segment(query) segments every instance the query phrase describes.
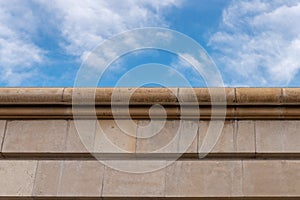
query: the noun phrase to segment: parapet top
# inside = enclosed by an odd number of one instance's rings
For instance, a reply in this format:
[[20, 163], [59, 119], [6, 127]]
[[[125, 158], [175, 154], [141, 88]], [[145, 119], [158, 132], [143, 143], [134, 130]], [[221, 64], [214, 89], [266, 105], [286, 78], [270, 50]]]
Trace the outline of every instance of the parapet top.
[[[43, 105], [47, 104], [64, 105], [71, 105], [72, 101], [73, 93], [76, 92], [76, 97], [94, 101], [96, 105], [110, 105], [112, 102], [120, 104], [128, 104], [126, 100], [130, 99], [129, 104], [132, 105], [149, 105], [156, 104], [167, 105], [190, 104], [208, 105], [215, 101], [218, 102], [222, 102], [225, 97], [226, 99], [226, 105], [283, 105], [287, 104], [296, 105], [300, 104], [300, 88], [209, 88], [129, 88], [50, 88], [0, 88], [0, 104], [5, 105]], [[214, 95], [213, 99], [210, 95]]]

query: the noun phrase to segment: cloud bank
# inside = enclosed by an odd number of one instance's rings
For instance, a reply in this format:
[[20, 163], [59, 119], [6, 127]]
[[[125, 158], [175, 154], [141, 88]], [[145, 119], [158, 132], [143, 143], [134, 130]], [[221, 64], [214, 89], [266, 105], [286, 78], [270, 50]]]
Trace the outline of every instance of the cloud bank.
[[264, 0], [245, 1], [235, 0], [223, 11], [222, 20], [219, 30], [210, 37], [209, 45], [217, 52], [213, 56], [220, 68], [224, 68], [227, 73], [232, 75], [228, 85], [267, 86], [286, 86], [294, 79], [300, 68], [300, 28], [299, 24], [300, 14], [300, 2], [291, 0], [284, 1], [276, 0], [272, 1]]
[[[55, 0], [51, 1], [45, 0], [30, 0], [26, 1], [20, 0], [0, 0], [0, 65], [1, 75], [0, 82], [7, 85], [19, 85], [26, 80], [33, 76], [37, 75], [38, 66], [42, 65], [46, 60], [47, 52], [33, 41], [38, 34], [44, 34], [42, 29], [38, 26], [50, 26], [49, 29], [54, 30], [58, 34], [56, 37], [60, 47], [69, 55], [81, 58], [79, 61], [83, 59], [97, 44], [115, 34], [134, 28], [139, 28], [147, 26], [168, 26], [163, 14], [167, 8], [180, 5], [180, 0], [168, 0], [164, 1], [154, 0], [129, 0], [124, 3], [120, 1], [69, 0]], [[48, 20], [41, 22], [40, 17]]]

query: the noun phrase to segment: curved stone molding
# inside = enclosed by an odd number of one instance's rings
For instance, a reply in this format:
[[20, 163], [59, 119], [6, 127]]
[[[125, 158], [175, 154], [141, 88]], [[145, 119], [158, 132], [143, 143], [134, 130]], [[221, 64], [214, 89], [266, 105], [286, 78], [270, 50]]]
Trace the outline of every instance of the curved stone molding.
[[[181, 118], [188, 119], [198, 118], [205, 119], [211, 119], [211, 100], [209, 92], [207, 88], [125, 88], [82, 88], [76, 91], [80, 94], [77, 94], [88, 102], [95, 101], [95, 107], [88, 106], [88, 105], [77, 107], [78, 112], [76, 115], [83, 118], [90, 118], [94, 116], [93, 108], [95, 108], [97, 117], [100, 119], [127, 118], [126, 112], [128, 108], [126, 104], [122, 101], [126, 95], [128, 96], [134, 89], [135, 91], [131, 97], [129, 104], [131, 117], [135, 119], [148, 119], [151, 106], [158, 104], [164, 107], [165, 111], [156, 111], [151, 117], [160, 119], [166, 111], [168, 119], [177, 119]], [[300, 88], [225, 88], [226, 100], [226, 119], [300, 119]], [[0, 88], [0, 119], [35, 119], [42, 118], [73, 119], [72, 106], [72, 100], [73, 88]], [[213, 102], [215, 111], [214, 119], [223, 118], [223, 106], [217, 107], [223, 102]], [[118, 107], [119, 113], [113, 116], [111, 107], [112, 101], [111, 94], [115, 94], [113, 105]], [[95, 99], [85, 96], [95, 90]], [[199, 106], [200, 112], [200, 117], [194, 108], [195, 104]], [[184, 112], [181, 114], [181, 106], [184, 106]], [[214, 98], [218, 101], [218, 95]]]

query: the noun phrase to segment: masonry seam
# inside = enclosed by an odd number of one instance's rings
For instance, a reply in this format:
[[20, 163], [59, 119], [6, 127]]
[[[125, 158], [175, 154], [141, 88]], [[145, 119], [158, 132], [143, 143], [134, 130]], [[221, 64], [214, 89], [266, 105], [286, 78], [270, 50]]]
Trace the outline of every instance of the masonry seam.
[[67, 144], [69, 137], [70, 122], [70, 120], [66, 120], [67, 122], [66, 134], [64, 144], [64, 148], [63, 148], [66, 152], [67, 150]]
[[283, 118], [284, 117], [283, 112], [284, 109], [282, 105], [284, 104], [285, 89], [281, 88], [281, 92], [280, 103], [281, 107], [280, 105], [280, 118]]
[[[168, 196], [167, 195], [167, 169], [168, 165], [167, 167], [167, 161], [165, 161], [166, 163], [164, 164], [166, 164], [165, 168], [165, 172], [164, 185], [164, 197]], [[176, 160], [175, 162], [177, 162]]]
[[[235, 101], [234, 106], [234, 119], [238, 119], [237, 108], [237, 103], [238, 105], [237, 98], [236, 88], [234, 88], [234, 103]], [[227, 112], [227, 109], [226, 110]]]
[[137, 151], [138, 135], [138, 130], [140, 122], [140, 120], [137, 120], [135, 134], [135, 154], [137, 155], [138, 152]]
[[197, 131], [196, 138], [197, 136], [196, 141], [196, 146], [197, 144], [196, 150], [198, 152], [196, 152], [198, 160], [200, 157], [199, 147], [200, 143], [199, 144], [200, 137], [199, 139], [200, 135], [199, 137], [200, 125], [200, 121], [198, 121], [197, 126]]
[[238, 121], [236, 120], [234, 120], [233, 129], [233, 137], [234, 147], [234, 151], [237, 152], [238, 148], [238, 140], [237, 142], [238, 138]]
[[255, 147], [254, 145], [255, 149], [254, 155], [255, 153], [255, 159], [257, 156], [257, 136], [256, 125], [257, 121], [255, 120], [253, 121], [254, 133], [254, 138], [255, 142], [254, 140]]
[[4, 157], [3, 152], [2, 154], [3, 150], [4, 141], [5, 139], [7, 130], [8, 120], [5, 121], [5, 122], [3, 135], [1, 143], [1, 147], [0, 152], [3, 157]]
[[65, 86], [62, 91], [62, 94], [61, 101], [64, 102], [64, 97], [63, 99], [65, 91]]
[[37, 161], [35, 172], [33, 184], [32, 192], [32, 196], [34, 196], [36, 188], [36, 184], [37, 174], [39, 166], [39, 162], [41, 161]]
[[242, 195], [244, 198], [245, 194], [245, 190], [244, 186], [245, 188], [244, 181], [244, 160], [243, 159], [241, 160], [242, 166]]
[[104, 184], [105, 176], [107, 168], [105, 164], [104, 167], [103, 174], [102, 185], [100, 193], [100, 197], [103, 198]]

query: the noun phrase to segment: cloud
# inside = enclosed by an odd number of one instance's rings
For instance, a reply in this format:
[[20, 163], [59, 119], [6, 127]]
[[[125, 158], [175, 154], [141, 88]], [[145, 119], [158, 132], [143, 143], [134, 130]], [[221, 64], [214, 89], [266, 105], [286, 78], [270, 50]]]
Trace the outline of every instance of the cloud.
[[[25, 1], [17, 0], [0, 0], [0, 64], [1, 74], [0, 83], [3, 85], [20, 85], [32, 77], [40, 73], [39, 68], [42, 65], [48, 60], [46, 50], [47, 46], [41, 47], [36, 43], [36, 38], [47, 37], [53, 42], [59, 42], [59, 45], [67, 55], [74, 56], [81, 62], [91, 50], [104, 40], [118, 33], [125, 31], [129, 29], [150, 26], [169, 26], [164, 19], [164, 13], [166, 8], [180, 5], [180, 0], [168, 0], [164, 1], [154, 0], [129, 0], [125, 2], [121, 1], [69, 0], [29, 0]], [[53, 33], [55, 33], [56, 38], [53, 38]]]
[[164, 1], [154, 0], [129, 0], [123, 3], [119, 1], [70, 0], [57, 0], [51, 1], [45, 0], [43, 1], [39, 1], [42, 5], [47, 7], [55, 17], [57, 19], [57, 29], [59, 29], [62, 37], [61, 45], [70, 55], [80, 56], [92, 50], [97, 45], [104, 40], [118, 33], [134, 28], [139, 28], [147, 26], [167, 26], [167, 22], [163, 19], [163, 10], [171, 6], [180, 6], [180, 0], [170, 0]]
[[219, 31], [213, 34], [208, 43], [217, 53], [212, 56], [217, 62], [220, 68], [224, 67], [224, 71], [232, 76], [229, 84], [233, 85], [237, 84], [239, 85], [244, 84], [252, 86], [284, 86], [290, 83], [295, 77], [300, 68], [300, 28], [298, 20], [300, 19], [300, 2], [291, 0], [284, 1], [274, 0], [275, 1], [259, 0], [249, 1], [235, 0], [223, 11], [222, 20]]
[[30, 35], [34, 33], [36, 29], [35, 24], [35, 20], [33, 15], [30, 9], [28, 9], [28, 4], [23, 1], [10, 1], [0, 0], [0, 78], [0, 82], [6, 85], [12, 86], [21, 84], [24, 80], [29, 78], [32, 75], [34, 75], [35, 71], [32, 67], [34, 64], [43, 62], [44, 51], [32, 42]]

